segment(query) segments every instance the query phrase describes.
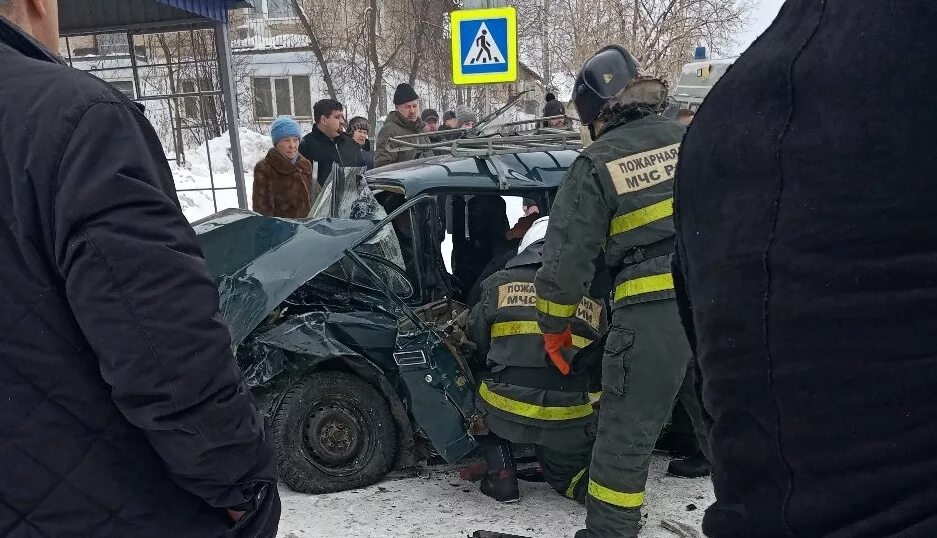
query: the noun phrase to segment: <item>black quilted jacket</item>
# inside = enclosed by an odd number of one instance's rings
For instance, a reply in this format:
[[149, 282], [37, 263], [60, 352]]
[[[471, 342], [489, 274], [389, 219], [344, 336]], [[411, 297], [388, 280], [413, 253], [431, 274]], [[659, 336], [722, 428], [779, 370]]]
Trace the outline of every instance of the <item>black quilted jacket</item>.
[[[274, 462], [258, 416], [228, 350], [229, 336], [217, 314], [218, 296], [192, 232], [179, 209], [170, 172], [154, 131], [134, 104], [98, 80], [58, 63], [49, 53], [0, 18], [0, 537], [173, 537], [274, 536], [279, 513]], [[266, 489], [259, 508], [234, 531], [224, 509], [250, 500]]]
[[702, 397], [712, 421], [709, 436], [717, 501], [706, 513], [703, 529], [708, 537], [916, 538], [937, 536], [937, 344], [937, 154], [934, 150], [937, 9], [932, 1], [788, 0], [773, 24], [718, 83], [699, 110], [681, 148], [675, 200], [679, 248], [678, 297], [702, 375]]

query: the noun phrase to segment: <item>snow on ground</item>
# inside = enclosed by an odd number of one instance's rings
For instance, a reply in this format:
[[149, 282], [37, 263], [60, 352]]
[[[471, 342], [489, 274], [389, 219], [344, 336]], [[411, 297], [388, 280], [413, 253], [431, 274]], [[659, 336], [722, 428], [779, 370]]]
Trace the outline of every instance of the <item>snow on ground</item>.
[[[417, 477], [385, 481], [369, 488], [327, 495], [304, 495], [280, 488], [283, 509], [278, 538], [463, 538], [478, 530], [494, 530], [538, 538], [569, 538], [584, 525], [585, 509], [576, 503], [561, 497], [546, 484], [520, 482], [521, 501], [510, 505], [501, 505], [481, 494], [476, 484], [460, 480], [456, 466], [430, 467], [428, 478]], [[666, 476], [667, 456], [654, 454], [647, 487], [646, 522], [641, 538], [675, 538], [674, 534], [660, 526], [662, 520], [686, 523], [699, 531], [704, 509], [714, 502], [712, 486], [708, 479], [688, 480]]]
[[[177, 192], [184, 213], [191, 222], [217, 212], [212, 197], [212, 180], [209, 170], [209, 158], [214, 176], [214, 187], [227, 190], [216, 190], [217, 211], [238, 207], [235, 186], [234, 168], [230, 153], [231, 144], [228, 132], [224, 132], [219, 136], [198, 147], [186, 151], [187, 162], [183, 166], [172, 162], [171, 167], [177, 190], [200, 189], [195, 191]], [[251, 198], [254, 166], [264, 157], [272, 146], [269, 136], [241, 128], [239, 132], [248, 201]]]

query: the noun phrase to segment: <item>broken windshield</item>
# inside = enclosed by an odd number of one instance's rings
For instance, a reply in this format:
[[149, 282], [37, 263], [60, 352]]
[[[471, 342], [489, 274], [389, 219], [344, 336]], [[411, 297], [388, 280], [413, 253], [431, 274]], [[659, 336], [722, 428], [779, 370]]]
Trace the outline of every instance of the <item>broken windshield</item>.
[[[309, 215], [310, 219], [325, 218], [332, 218], [358, 220], [381, 221], [387, 217], [387, 213], [370, 188], [364, 176], [364, 168], [341, 168], [335, 167]], [[369, 267], [402, 298], [406, 298], [413, 294], [413, 287], [405, 277], [406, 268], [400, 242], [393, 226], [383, 226], [373, 238], [355, 250], [363, 256]], [[368, 283], [366, 275], [361, 274], [349, 260], [345, 259], [334, 265], [326, 273], [360, 284]], [[382, 263], [378, 260], [385, 260], [390, 263]]]

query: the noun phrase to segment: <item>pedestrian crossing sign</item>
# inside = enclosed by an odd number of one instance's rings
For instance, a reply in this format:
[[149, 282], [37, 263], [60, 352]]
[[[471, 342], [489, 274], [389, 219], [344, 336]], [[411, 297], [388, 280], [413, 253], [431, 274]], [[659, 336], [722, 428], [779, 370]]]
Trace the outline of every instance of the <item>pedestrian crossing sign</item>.
[[458, 85], [500, 83], [513, 82], [517, 80], [518, 67], [517, 48], [517, 23], [516, 12], [513, 7], [455, 11], [451, 13], [452, 58], [454, 83]]

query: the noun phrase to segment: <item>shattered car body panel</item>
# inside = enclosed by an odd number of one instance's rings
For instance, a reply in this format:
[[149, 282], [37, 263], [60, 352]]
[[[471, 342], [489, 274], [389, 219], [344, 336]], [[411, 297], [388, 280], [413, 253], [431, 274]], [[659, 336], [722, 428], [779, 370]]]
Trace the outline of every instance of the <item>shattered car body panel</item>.
[[305, 222], [265, 217], [248, 211], [232, 209], [198, 222], [195, 226], [208, 266], [219, 287], [222, 315], [231, 333], [233, 346], [238, 346], [264, 319], [297, 289], [339, 260], [347, 249], [373, 228], [373, 222], [329, 219]]
[[[378, 369], [396, 393], [384, 397], [400, 399], [416, 426], [447, 461], [455, 462], [477, 446], [470, 432], [475, 419], [473, 382], [455, 346], [446, 343], [446, 324], [439, 328], [435, 319], [422, 319], [404, 301], [413, 291], [406, 279], [400, 244], [391, 224], [417, 204], [434, 205], [433, 197], [417, 197], [387, 216], [361, 176], [353, 169], [343, 178], [331, 178], [333, 198], [316, 205], [312, 211], [341, 218], [325, 217], [304, 221], [271, 218], [240, 210], [229, 210], [194, 224], [219, 291], [222, 316], [228, 324], [239, 365], [268, 417], [272, 414], [286, 390], [313, 371], [341, 362], [354, 368]], [[427, 359], [419, 365], [398, 360], [410, 354], [420, 353]]]

